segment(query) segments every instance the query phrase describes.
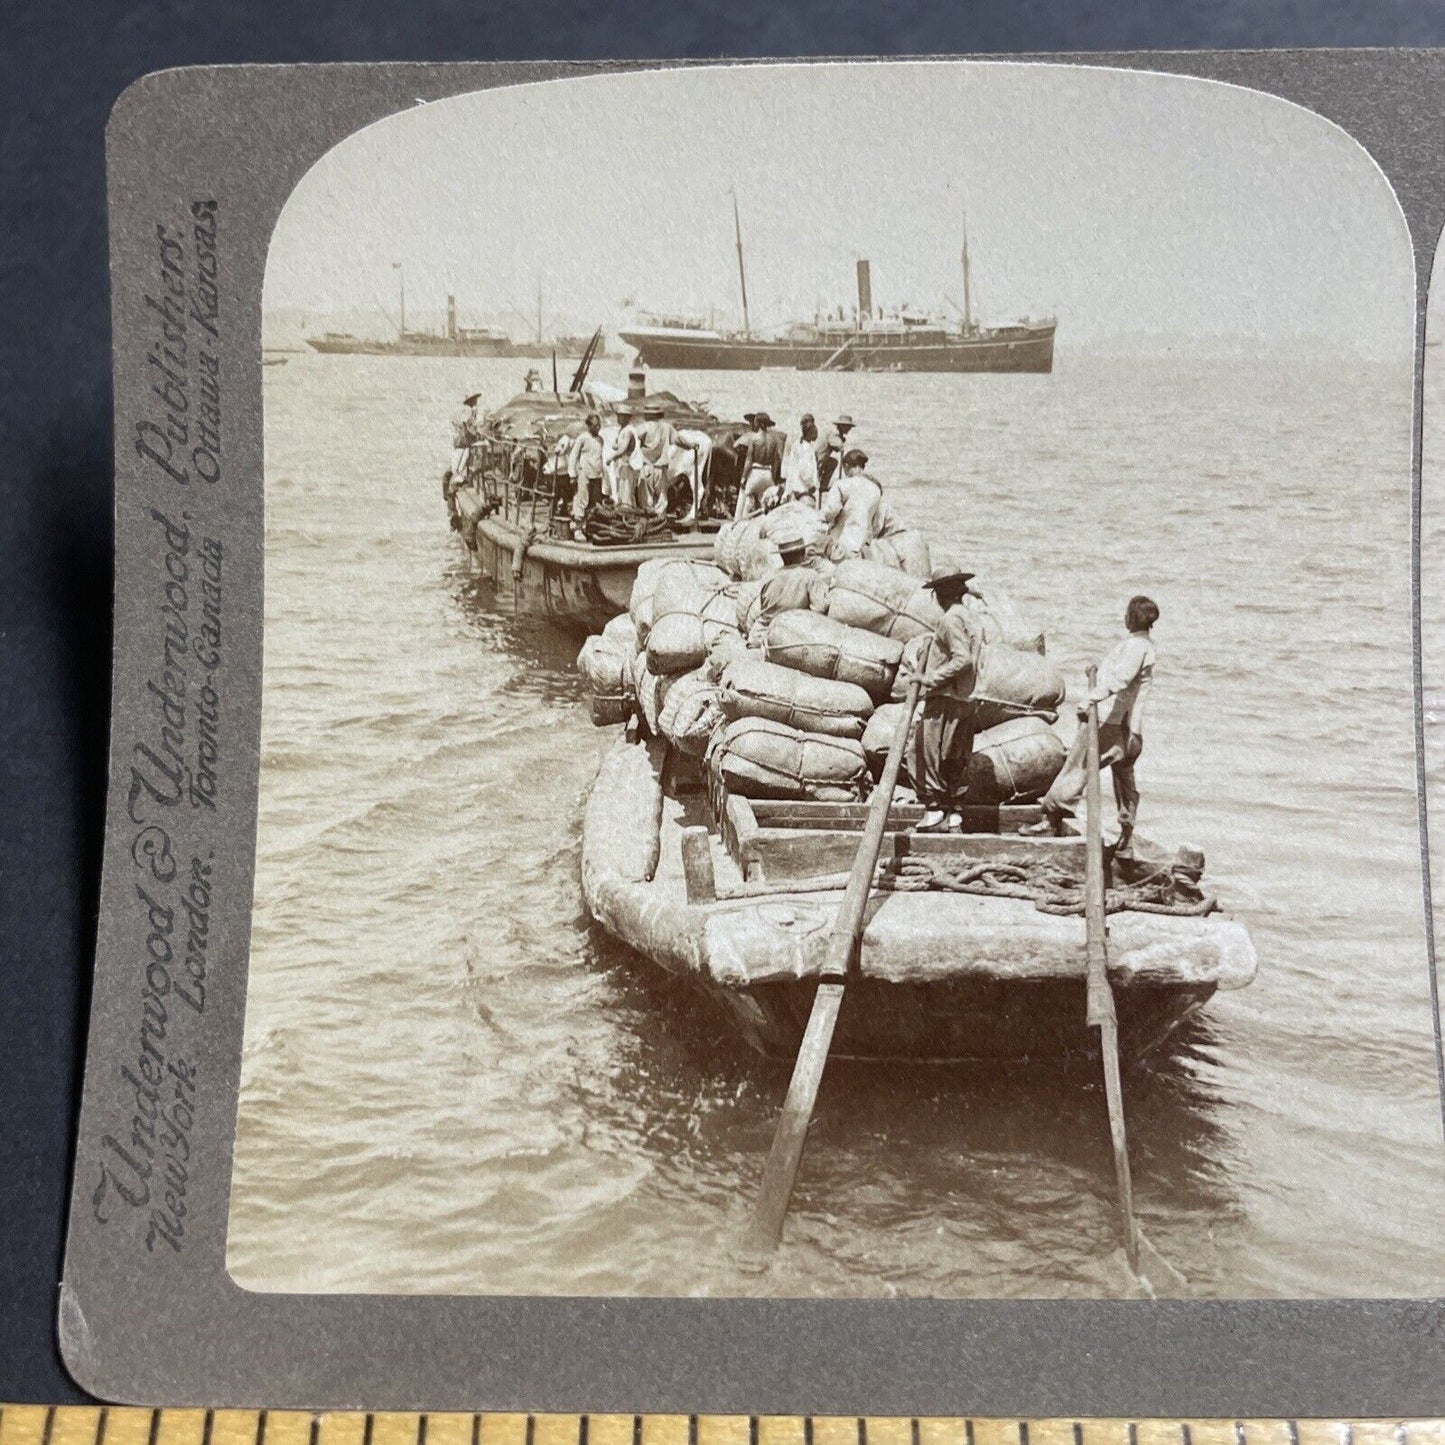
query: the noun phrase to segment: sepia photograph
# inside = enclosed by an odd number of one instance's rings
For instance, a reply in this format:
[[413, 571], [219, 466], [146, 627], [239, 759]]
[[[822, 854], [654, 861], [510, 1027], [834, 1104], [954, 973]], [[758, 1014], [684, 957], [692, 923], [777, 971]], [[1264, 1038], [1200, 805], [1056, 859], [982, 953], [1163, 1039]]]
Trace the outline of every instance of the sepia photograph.
[[[1415, 273], [1408, 227], [1388, 181], [1361, 145], [1312, 111], [1249, 89], [1174, 75], [1036, 63], [929, 61], [733, 66], [582, 76], [421, 102], [338, 143], [296, 185], [271, 236], [263, 297], [265, 608], [254, 894], [226, 1265], [242, 1289], [271, 1293], [696, 1297], [1218, 1299], [1433, 1296], [1445, 1290], [1445, 1149], [1417, 786], [1411, 496]], [[1445, 618], [1439, 348], [1426, 360], [1423, 617]], [[1426, 750], [1438, 793], [1440, 693], [1427, 689]]]

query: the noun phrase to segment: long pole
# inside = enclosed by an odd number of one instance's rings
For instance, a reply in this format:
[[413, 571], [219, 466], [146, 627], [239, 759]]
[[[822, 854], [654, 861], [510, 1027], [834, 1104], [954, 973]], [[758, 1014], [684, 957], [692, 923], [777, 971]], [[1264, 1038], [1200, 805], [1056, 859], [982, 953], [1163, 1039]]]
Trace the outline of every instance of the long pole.
[[539, 274], [537, 293], [536, 334], [536, 341], [540, 347], [543, 337], [543, 302], [542, 281]]
[[735, 237], [739, 271], [744, 331], [744, 336], [750, 339], [750, 325], [742, 240], [737, 199], [734, 191], [732, 197], [735, 225]]
[[964, 330], [970, 334], [973, 330], [973, 323], [971, 301], [971, 272], [966, 221], [966, 217], [964, 218], [961, 257], [963, 281], [964, 315]]
[[913, 716], [919, 697], [921, 675], [915, 675], [908, 686], [896, 731], [879, 782], [872, 795], [866, 824], [827, 946], [822, 972], [764, 1173], [747, 1241], [756, 1252], [771, 1252], [779, 1242], [840, 1009], [848, 973], [855, 968], [867, 906]]
[[1123, 1105], [1116, 1007], [1107, 975], [1107, 939], [1102, 834], [1098, 704], [1092, 697], [1098, 669], [1090, 667], [1087, 675], [1091, 694], [1086, 722], [1088, 743], [1086, 785], [1087, 826], [1085, 893], [1087, 972], [1086, 1024], [1099, 1032], [1121, 1225], [1129, 1265], [1137, 1274], [1139, 1267], [1139, 1231], [1134, 1214], [1131, 1176]]
[[399, 332], [398, 337], [399, 341], [404, 340], [406, 332], [405, 321], [405, 302], [404, 269], [401, 262], [396, 262], [393, 267], [399, 272]]

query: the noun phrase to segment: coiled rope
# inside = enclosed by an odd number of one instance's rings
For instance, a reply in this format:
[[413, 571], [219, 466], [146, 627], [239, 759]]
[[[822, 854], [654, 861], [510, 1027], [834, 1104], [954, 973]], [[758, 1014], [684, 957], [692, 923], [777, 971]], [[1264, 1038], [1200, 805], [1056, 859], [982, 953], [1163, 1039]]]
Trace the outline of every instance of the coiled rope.
[[[938, 890], [1028, 900], [1041, 912], [1058, 915], [1082, 915], [1084, 911], [1084, 882], [1052, 861], [1042, 858], [1025, 863], [992, 861], [979, 863], [911, 855], [886, 864], [876, 886], [881, 890], [908, 891]], [[1114, 885], [1106, 890], [1105, 913], [1134, 912], [1183, 916], [1205, 916], [1217, 909], [1217, 899], [1203, 892], [1189, 870], [1168, 864], [1131, 883]]]

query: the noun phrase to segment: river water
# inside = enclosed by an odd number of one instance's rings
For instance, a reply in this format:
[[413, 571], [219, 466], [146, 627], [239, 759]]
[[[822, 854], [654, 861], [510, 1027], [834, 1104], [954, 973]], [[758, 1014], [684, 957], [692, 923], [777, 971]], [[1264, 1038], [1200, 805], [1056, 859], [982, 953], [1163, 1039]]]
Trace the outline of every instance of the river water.
[[[451, 409], [472, 389], [494, 404], [515, 391], [524, 363], [297, 355], [266, 371], [266, 648], [256, 900], [229, 1248], [238, 1281], [264, 1290], [1023, 1297], [1123, 1295], [1133, 1288], [1113, 1238], [1112, 1179], [1102, 1089], [1048, 1078], [963, 1081], [943, 1070], [840, 1066], [826, 1077], [783, 1249], [770, 1275], [740, 1272], [732, 1247], [758, 1181], [787, 1074], [736, 1044], [709, 1009], [587, 924], [578, 890], [580, 804], [609, 734], [590, 727], [572, 666], [577, 644], [515, 615], [469, 570], [438, 493]], [[1173, 1292], [1202, 1297], [1438, 1294], [1445, 1290], [1445, 1176], [1419, 870], [1410, 655], [1408, 367], [1302, 356], [1093, 358], [1062, 352], [1053, 377], [655, 374], [654, 384], [708, 400], [724, 416], [765, 405], [791, 431], [801, 411], [850, 413], [896, 508], [1036, 616], [1072, 679], [1117, 636], [1127, 596], [1147, 590], [1163, 609], [1147, 749], [1139, 768], [1144, 833], [1206, 848], [1213, 885], [1253, 932], [1262, 966], [1251, 988], [1216, 998], [1174, 1054], [1126, 1083], [1137, 1206], [1147, 1237], [1178, 1273]]]

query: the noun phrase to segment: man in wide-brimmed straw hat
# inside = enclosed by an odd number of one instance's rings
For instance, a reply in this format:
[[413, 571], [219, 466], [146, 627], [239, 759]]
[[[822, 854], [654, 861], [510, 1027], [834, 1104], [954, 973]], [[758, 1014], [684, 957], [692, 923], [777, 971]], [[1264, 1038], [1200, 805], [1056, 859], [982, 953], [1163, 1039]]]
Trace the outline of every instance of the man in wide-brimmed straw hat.
[[804, 610], [825, 611], [831, 584], [811, 563], [802, 531], [790, 531], [774, 537], [784, 567], [767, 575], [760, 592], [759, 605], [759, 621], [764, 628], [779, 613], [790, 610]]
[[961, 831], [975, 727], [973, 698], [982, 638], [973, 616], [962, 604], [974, 574], [949, 562], [934, 567], [926, 587], [932, 590], [943, 614], [932, 635], [909, 644], [908, 667], [921, 676], [921, 712], [911, 740], [909, 772], [916, 792], [926, 811], [916, 831], [930, 832]]
[[818, 469], [820, 489], [825, 490], [829, 487], [841, 463], [843, 455], [848, 448], [848, 437], [855, 424], [852, 416], [844, 412], [836, 418], [815, 444], [818, 461]]

